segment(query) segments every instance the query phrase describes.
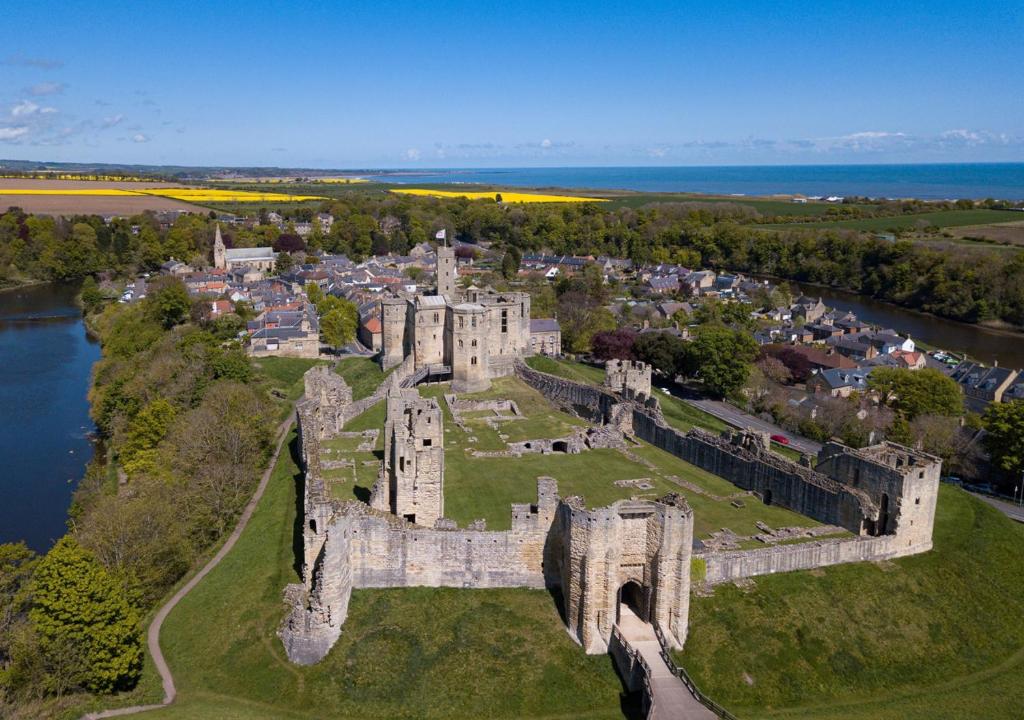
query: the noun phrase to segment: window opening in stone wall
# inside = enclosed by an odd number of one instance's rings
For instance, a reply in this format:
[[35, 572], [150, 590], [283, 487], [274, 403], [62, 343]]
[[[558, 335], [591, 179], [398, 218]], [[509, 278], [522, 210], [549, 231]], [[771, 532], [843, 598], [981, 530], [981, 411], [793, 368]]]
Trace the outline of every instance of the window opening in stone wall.
[[508, 313], [507, 309], [501, 309], [501, 333], [507, 333], [508, 327]]

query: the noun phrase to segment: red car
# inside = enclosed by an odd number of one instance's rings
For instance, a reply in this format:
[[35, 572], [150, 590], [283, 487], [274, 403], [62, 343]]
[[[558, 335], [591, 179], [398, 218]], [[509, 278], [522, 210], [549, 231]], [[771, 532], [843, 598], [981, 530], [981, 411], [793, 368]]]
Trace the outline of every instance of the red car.
[[774, 434], [770, 436], [771, 441], [775, 442], [781, 445], [789, 445], [790, 441], [786, 436], [778, 434]]

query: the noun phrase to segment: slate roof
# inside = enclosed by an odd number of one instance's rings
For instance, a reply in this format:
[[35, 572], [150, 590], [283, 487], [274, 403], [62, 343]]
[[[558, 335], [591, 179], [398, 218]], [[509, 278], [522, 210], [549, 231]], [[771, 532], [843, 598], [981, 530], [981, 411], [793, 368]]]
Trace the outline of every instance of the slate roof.
[[530, 333], [553, 332], [560, 332], [560, 325], [556, 319], [540, 318], [542, 319], [530, 319]]

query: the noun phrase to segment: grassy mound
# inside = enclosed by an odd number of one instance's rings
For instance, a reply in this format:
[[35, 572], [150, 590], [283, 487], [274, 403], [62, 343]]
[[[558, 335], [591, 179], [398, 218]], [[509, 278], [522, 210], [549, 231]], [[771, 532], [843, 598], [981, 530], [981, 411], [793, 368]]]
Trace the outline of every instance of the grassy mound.
[[680, 659], [704, 691], [742, 718], [870, 718], [878, 720], [1024, 717], [1024, 528], [959, 490], [942, 486], [932, 552], [887, 563], [864, 563], [757, 578], [753, 589], [743, 590], [729, 584], [716, 589], [713, 597], [692, 599], [688, 644]]
[[544, 591], [518, 590], [480, 591], [426, 588], [355, 591], [349, 616], [338, 644], [322, 663], [308, 668], [289, 664], [276, 633], [285, 611], [280, 597], [285, 584], [297, 580], [293, 550], [298, 473], [293, 456], [281, 456], [268, 490], [234, 550], [170, 615], [162, 631], [162, 644], [179, 689], [178, 699], [172, 707], [149, 714], [153, 717], [287, 718], [622, 717], [622, 687], [607, 656], [588, 656], [566, 635], [551, 597]]

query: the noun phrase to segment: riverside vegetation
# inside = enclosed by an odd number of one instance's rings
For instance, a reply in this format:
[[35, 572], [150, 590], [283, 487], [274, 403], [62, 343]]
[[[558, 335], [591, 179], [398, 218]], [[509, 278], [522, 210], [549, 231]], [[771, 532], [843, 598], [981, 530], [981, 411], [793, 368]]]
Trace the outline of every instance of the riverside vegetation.
[[107, 452], [92, 462], [75, 493], [66, 535], [41, 559], [20, 544], [0, 546], [0, 715], [7, 717], [47, 717], [77, 706], [91, 694], [133, 689], [144, 671], [142, 619], [191, 567], [229, 531], [252, 492], [269, 454], [273, 428], [280, 416], [284, 397], [296, 395], [290, 383], [315, 361], [289, 361], [302, 367], [278, 369], [271, 358], [254, 367], [234, 339], [243, 320], [235, 315], [204, 321], [179, 280], [161, 277], [141, 304], [97, 306], [86, 321], [101, 340], [103, 359], [96, 365], [90, 396], [93, 416]]

